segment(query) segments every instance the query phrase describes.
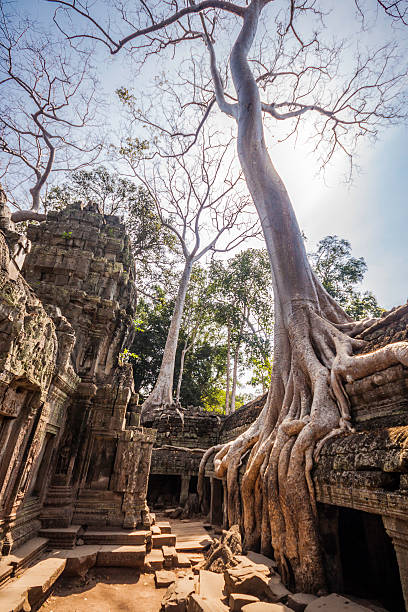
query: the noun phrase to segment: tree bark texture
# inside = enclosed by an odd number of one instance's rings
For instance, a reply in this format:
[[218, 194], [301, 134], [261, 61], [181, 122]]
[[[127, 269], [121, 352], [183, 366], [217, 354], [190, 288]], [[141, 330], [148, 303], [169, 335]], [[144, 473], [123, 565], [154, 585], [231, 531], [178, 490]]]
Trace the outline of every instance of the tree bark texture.
[[[260, 0], [253, 0], [245, 10], [242, 28], [232, 50], [230, 61], [233, 80], [238, 100], [238, 105], [228, 105], [223, 97], [213, 51], [209, 42], [213, 78], [220, 108], [236, 118], [238, 126], [238, 155], [246, 181], [261, 220], [271, 266], [275, 299], [274, 363], [268, 400], [256, 421], [241, 435], [218, 450], [214, 459], [216, 476], [226, 480], [228, 525], [240, 524], [243, 531], [245, 549], [260, 545], [263, 551], [269, 554], [271, 544], [283, 580], [298, 591], [320, 593], [326, 591], [326, 581], [319, 540], [317, 509], [311, 473], [314, 459], [324, 441], [335, 434], [351, 427], [348, 401], [342, 381], [360, 378], [399, 362], [408, 365], [408, 343], [400, 342], [378, 350], [374, 353], [353, 356], [353, 351], [364, 342], [354, 337], [374, 321], [354, 323], [327, 293], [313, 274], [306, 255], [304, 244], [288, 194], [272, 163], [265, 144], [259, 91], [246, 57], [255, 37], [259, 15], [265, 3]], [[243, 456], [249, 452], [241, 485], [237, 479]], [[201, 474], [205, 468], [205, 458], [200, 467]]]

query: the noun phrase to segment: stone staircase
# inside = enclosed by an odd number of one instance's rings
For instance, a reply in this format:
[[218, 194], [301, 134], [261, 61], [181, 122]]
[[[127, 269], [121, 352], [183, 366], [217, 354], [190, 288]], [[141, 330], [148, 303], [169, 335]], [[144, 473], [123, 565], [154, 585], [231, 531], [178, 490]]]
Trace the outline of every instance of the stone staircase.
[[139, 572], [153, 572], [164, 569], [191, 568], [191, 561], [183, 550], [178, 551], [176, 537], [169, 522], [160, 522], [155, 524], [154, 515], [151, 530], [95, 529], [91, 528], [85, 529], [78, 525], [73, 525], [67, 528], [48, 528], [40, 530], [39, 537], [30, 540], [7, 557], [0, 558], [0, 612], [15, 612], [37, 610], [50, 593], [54, 584], [60, 575], [83, 577], [91, 567], [123, 567], [134, 568]]

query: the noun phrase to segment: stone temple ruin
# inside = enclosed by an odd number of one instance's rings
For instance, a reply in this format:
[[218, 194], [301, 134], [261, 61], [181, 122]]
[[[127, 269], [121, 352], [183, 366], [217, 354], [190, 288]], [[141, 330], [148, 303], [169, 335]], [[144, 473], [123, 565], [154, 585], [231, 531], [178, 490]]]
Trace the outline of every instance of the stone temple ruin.
[[[151, 510], [163, 511], [171, 508], [177, 517], [201, 512], [217, 528], [229, 528], [224, 511], [225, 483], [215, 477], [211, 460], [206, 465], [202, 508], [198, 505], [197, 482], [200, 461], [206, 449], [236, 437], [258, 416], [266, 397], [259, 398], [225, 418], [196, 408], [163, 411], [158, 419], [140, 425], [131, 367], [121, 355], [131, 341], [133, 313], [137, 297], [133, 260], [124, 227], [116, 216], [101, 216], [90, 206], [73, 205], [61, 211], [48, 213], [46, 221], [28, 227], [27, 238], [17, 233], [4, 200], [0, 210], [0, 356], [1, 362], [0, 451], [0, 611], [37, 609], [61, 572], [82, 574], [93, 565], [137, 567], [146, 571], [176, 565], [176, 538], [167, 522], [156, 524]], [[408, 596], [408, 370], [399, 365], [347, 385], [356, 431], [332, 438], [324, 445], [313, 473], [329, 589], [379, 601], [388, 610], [402, 611]], [[401, 307], [372, 331], [366, 351], [408, 337], [408, 306]], [[242, 608], [206, 606], [198, 597], [176, 610], [217, 610]], [[30, 572], [41, 566], [45, 580], [30, 578]], [[90, 545], [99, 545], [98, 552], [84, 553]], [[287, 589], [279, 600], [289, 604]], [[286, 609], [305, 610], [301, 604]]]

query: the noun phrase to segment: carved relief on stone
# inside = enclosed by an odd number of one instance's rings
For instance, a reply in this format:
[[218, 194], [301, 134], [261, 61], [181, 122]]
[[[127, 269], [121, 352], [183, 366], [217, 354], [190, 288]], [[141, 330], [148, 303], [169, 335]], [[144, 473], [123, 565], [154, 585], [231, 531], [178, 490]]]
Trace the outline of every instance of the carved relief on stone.
[[24, 405], [28, 392], [28, 390], [18, 385], [8, 387], [1, 400], [0, 407], [0, 414], [11, 417], [17, 417], [21, 410]]
[[61, 442], [55, 473], [58, 474], [67, 474], [68, 472], [70, 458], [71, 454], [72, 438], [72, 432], [70, 428], [68, 428], [62, 443]]

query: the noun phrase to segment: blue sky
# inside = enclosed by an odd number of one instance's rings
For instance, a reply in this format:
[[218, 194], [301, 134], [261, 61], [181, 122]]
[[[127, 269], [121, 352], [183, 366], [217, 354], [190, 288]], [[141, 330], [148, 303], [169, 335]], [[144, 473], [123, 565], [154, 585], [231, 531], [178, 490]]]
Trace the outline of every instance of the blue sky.
[[[352, 184], [343, 184], [341, 168], [332, 172], [330, 184], [326, 186], [322, 176], [313, 176], [313, 159], [306, 161], [302, 149], [288, 151], [275, 162], [285, 182], [292, 199], [300, 225], [308, 238], [308, 250], [312, 250], [316, 242], [325, 235], [336, 234], [349, 240], [355, 256], [365, 258], [369, 268], [362, 287], [373, 291], [381, 305], [386, 308], [406, 302], [408, 298], [407, 267], [408, 259], [408, 179], [407, 128], [401, 127], [384, 132], [381, 139], [374, 146], [361, 146], [358, 161], [361, 167], [361, 174], [355, 175]], [[298, 169], [301, 165], [305, 169], [299, 178]]]
[[[352, 184], [345, 184], [343, 180], [344, 168], [340, 165], [334, 166], [326, 183], [321, 174], [316, 174], [316, 161], [302, 145], [296, 149], [290, 144], [271, 146], [272, 158], [286, 185], [293, 202], [300, 226], [308, 238], [308, 250], [312, 250], [319, 239], [328, 234], [335, 234], [350, 240], [355, 257], [365, 257], [369, 269], [362, 287], [373, 291], [381, 305], [387, 308], [406, 302], [408, 298], [408, 285], [406, 281], [406, 268], [408, 260], [408, 208], [407, 204], [408, 182], [407, 127], [387, 129], [375, 144], [360, 144], [358, 163], [362, 171], [354, 176]], [[103, 79], [107, 94], [123, 84], [129, 87], [144, 84], [137, 77], [129, 72], [123, 56], [118, 55], [112, 65], [108, 60], [108, 56], [102, 52], [105, 59]], [[20, 0], [16, 3], [44, 21], [46, 16], [51, 16], [54, 8], [43, 0]], [[350, 28], [351, 22], [344, 3], [344, 18]]]

